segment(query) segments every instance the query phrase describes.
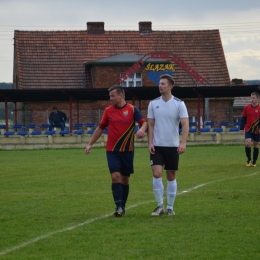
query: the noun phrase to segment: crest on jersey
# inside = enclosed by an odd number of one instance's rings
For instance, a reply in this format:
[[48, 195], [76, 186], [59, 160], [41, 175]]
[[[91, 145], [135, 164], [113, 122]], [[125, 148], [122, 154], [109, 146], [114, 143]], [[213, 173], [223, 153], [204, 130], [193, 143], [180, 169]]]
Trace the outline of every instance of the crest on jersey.
[[258, 110], [255, 110], [256, 113], [258, 113]]
[[123, 111], [124, 116], [127, 116], [128, 115], [128, 111]]

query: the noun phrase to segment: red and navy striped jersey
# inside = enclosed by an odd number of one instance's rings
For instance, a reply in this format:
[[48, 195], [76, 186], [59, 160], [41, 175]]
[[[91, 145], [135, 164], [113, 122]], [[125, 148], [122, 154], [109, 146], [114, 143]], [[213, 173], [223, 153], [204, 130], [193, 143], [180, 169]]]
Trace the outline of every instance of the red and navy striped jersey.
[[121, 152], [128, 151], [134, 151], [134, 135], [135, 121], [137, 121], [141, 126], [145, 121], [138, 108], [134, 106], [127, 103], [126, 105], [121, 108], [118, 108], [113, 105], [110, 106], [105, 109], [101, 122], [99, 126], [102, 129], [108, 128], [108, 138], [106, 146], [106, 151], [117, 151]]
[[246, 132], [250, 132], [253, 133], [258, 134], [259, 129], [258, 124], [259, 126], [260, 112], [260, 105], [258, 105], [255, 107], [254, 108], [251, 104], [247, 104], [249, 105], [246, 105], [243, 111], [243, 112], [242, 116], [246, 118], [245, 129]]

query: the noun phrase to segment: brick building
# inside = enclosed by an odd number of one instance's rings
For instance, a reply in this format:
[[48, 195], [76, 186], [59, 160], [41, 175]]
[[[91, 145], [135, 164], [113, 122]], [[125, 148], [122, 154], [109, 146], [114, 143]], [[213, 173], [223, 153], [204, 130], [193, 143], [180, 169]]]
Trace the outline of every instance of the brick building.
[[[14, 31], [14, 56], [13, 89], [52, 89], [107, 88], [115, 84], [120, 84], [126, 87], [157, 87], [159, 75], [166, 73], [172, 74], [175, 80], [175, 85], [181, 87], [200, 87], [204, 86], [221, 87], [230, 85], [230, 80], [220, 36], [219, 30], [175, 31], [153, 31], [151, 22], [139, 22], [139, 28], [135, 31], [106, 31], [103, 22], [87, 22], [87, 30], [75, 31]], [[18, 118], [19, 123], [45, 123], [54, 104], [68, 115], [69, 111], [69, 102], [60, 102], [21, 103], [17, 104]], [[78, 121], [83, 123], [92, 122], [98, 123], [105, 107], [109, 105], [109, 101], [98, 101], [90, 100], [87, 96], [80, 100], [72, 100], [72, 123]], [[234, 98], [217, 98], [217, 92], [216, 97], [209, 99], [208, 112], [208, 120], [217, 122], [224, 121], [233, 121], [232, 109]], [[197, 120], [198, 110], [198, 99], [185, 99], [185, 100], [191, 120]], [[145, 115], [149, 100], [142, 100], [137, 96], [135, 101], [129, 99], [129, 103], [136, 102]], [[136, 66], [129, 74], [129, 69], [139, 61], [140, 67]], [[205, 112], [205, 104], [204, 99], [200, 106], [201, 110]], [[171, 57], [175, 57], [184, 63], [177, 62]]]

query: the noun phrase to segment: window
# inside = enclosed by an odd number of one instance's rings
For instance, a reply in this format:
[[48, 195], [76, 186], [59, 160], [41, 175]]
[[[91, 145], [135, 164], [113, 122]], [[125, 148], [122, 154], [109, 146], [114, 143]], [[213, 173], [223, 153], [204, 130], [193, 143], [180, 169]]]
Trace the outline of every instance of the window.
[[[120, 85], [124, 87], [142, 87], [142, 74], [140, 73], [134, 73], [134, 74], [130, 76], [123, 82], [122, 81]], [[120, 77], [124, 74], [122, 73], [121, 72]]]

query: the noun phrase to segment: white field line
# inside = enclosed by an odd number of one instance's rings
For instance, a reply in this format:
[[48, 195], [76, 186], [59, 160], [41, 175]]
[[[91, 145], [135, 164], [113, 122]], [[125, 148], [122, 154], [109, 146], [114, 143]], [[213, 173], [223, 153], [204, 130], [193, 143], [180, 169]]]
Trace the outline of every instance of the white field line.
[[[101, 217], [94, 218], [70, 227], [64, 228], [60, 230], [54, 231], [27, 241], [18, 245], [12, 247], [1, 252], [0, 251], [0, 256], [5, 255], [9, 253], [27, 246], [36, 242], [52, 236], [56, 234], [61, 233], [68, 231], [73, 230], [79, 227], [89, 224], [98, 220], [106, 218], [114, 214], [112, 213], [109, 214], [100, 216]], [[235, 179], [239, 178], [250, 177], [257, 174], [259, 172], [256, 172], [251, 174], [242, 176], [236, 176], [217, 180], [206, 183], [200, 184], [194, 187], [184, 191], [178, 192], [177, 195], [186, 194], [184, 193], [190, 192], [197, 189], [210, 184], [227, 180]], [[127, 209], [134, 208], [140, 205], [142, 205], [154, 202], [154, 200], [150, 200], [152, 201], [148, 201], [137, 204], [127, 207]]]

